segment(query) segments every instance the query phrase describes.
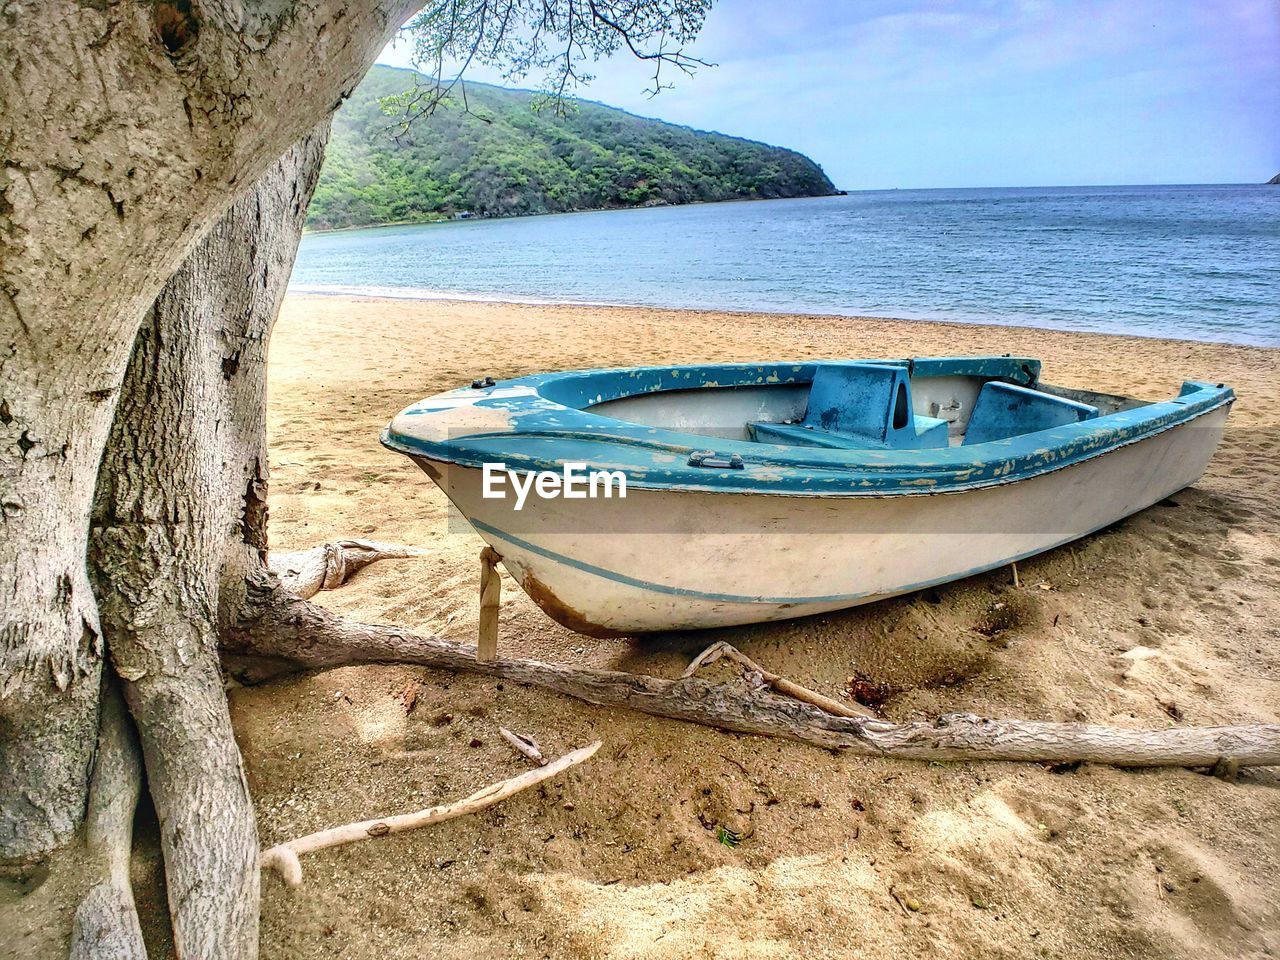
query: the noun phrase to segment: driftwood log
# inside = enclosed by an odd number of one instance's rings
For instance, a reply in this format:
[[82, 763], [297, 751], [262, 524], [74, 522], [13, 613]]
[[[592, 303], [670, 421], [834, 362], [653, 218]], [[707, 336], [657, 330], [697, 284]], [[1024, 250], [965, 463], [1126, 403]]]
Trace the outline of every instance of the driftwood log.
[[262, 869], [275, 869], [289, 886], [298, 886], [303, 880], [299, 855], [330, 847], [389, 835], [438, 823], [480, 811], [496, 804], [521, 791], [554, 777], [592, 757], [602, 744], [600, 740], [573, 751], [541, 767], [486, 787], [455, 803], [433, 807], [406, 814], [352, 823], [324, 830], [274, 846], [263, 852], [260, 859]]
[[671, 679], [604, 670], [584, 669], [519, 658], [477, 659], [475, 646], [456, 644], [390, 627], [353, 623], [308, 602], [282, 600], [269, 606], [267, 612], [238, 628], [227, 664], [240, 679], [251, 682], [285, 672], [371, 662], [405, 663], [460, 672], [474, 672], [549, 689], [593, 704], [625, 708], [738, 732], [781, 737], [856, 755], [919, 760], [1089, 762], [1129, 767], [1175, 766], [1213, 767], [1223, 762], [1244, 766], [1280, 764], [1280, 723], [1209, 727], [1176, 727], [1142, 730], [1070, 723], [989, 719], [966, 713], [946, 715], [930, 721], [899, 723], [858, 716], [837, 716], [814, 705], [738, 683], [715, 684], [693, 676]]

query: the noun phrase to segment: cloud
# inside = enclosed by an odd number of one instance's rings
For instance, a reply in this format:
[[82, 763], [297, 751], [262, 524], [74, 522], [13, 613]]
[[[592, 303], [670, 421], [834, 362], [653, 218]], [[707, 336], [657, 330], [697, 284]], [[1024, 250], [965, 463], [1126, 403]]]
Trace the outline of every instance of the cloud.
[[649, 67], [619, 56], [600, 66], [586, 95], [639, 113], [795, 147], [818, 159], [839, 184], [852, 187], [1110, 182], [1195, 182], [1265, 178], [1280, 168], [1280, 4], [1272, 0], [1072, 0], [975, 0], [877, 0], [838, 4], [822, 0], [719, 0], [694, 51], [717, 64], [650, 101], [641, 94], [649, 82]]

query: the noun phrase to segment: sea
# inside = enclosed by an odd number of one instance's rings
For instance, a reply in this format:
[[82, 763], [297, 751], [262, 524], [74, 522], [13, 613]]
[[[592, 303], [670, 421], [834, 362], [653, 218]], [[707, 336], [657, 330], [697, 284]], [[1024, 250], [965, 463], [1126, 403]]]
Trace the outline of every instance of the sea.
[[303, 238], [290, 284], [293, 292], [404, 298], [631, 305], [992, 323], [1280, 347], [1280, 185], [1189, 185], [868, 191], [827, 198], [716, 203], [495, 219], [477, 219], [309, 234]]

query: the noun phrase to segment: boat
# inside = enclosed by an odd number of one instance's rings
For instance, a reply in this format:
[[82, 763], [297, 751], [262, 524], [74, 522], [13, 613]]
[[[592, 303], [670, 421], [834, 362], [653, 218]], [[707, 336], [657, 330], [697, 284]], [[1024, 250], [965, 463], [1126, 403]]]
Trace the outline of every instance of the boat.
[[791, 363], [685, 365], [557, 372], [497, 381], [489, 376], [414, 404], [395, 416], [382, 435], [384, 445], [413, 459], [443, 491], [529, 596], [557, 622], [591, 636], [612, 636], [739, 625], [818, 614], [899, 595], [978, 574], [1077, 540], [1166, 498], [1200, 479], [1221, 439], [1234, 394], [1228, 385], [1186, 381], [1175, 396], [1158, 402], [1045, 384], [1038, 359], [1005, 355]]

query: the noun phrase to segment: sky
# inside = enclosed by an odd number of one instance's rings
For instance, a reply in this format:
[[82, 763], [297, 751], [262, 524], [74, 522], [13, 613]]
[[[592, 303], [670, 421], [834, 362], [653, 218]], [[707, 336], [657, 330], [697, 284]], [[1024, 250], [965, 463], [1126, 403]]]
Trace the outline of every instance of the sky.
[[[649, 98], [651, 67], [621, 54], [592, 68], [596, 79], [578, 95], [647, 116], [790, 147], [813, 157], [843, 189], [1261, 182], [1280, 172], [1280, 0], [973, 0], [717, 0], [691, 53], [716, 64]], [[378, 62], [409, 66], [409, 49], [403, 42], [388, 46]], [[497, 75], [479, 68], [465, 75], [474, 81], [497, 82]]]

